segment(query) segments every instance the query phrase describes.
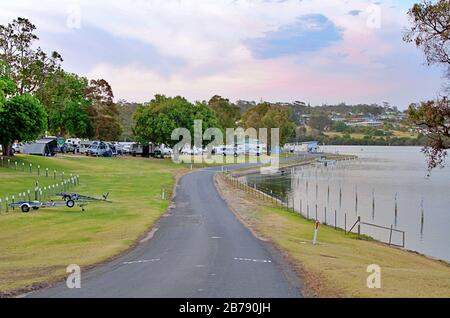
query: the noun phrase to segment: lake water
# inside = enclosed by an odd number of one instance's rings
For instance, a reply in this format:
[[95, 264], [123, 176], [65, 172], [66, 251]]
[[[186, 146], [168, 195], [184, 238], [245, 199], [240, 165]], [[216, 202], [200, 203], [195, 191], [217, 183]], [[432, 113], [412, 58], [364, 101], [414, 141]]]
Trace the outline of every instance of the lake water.
[[[353, 146], [321, 146], [321, 151], [329, 153], [351, 154], [358, 156], [357, 160], [337, 162], [326, 167], [320, 164], [289, 169], [282, 175], [252, 175], [245, 177], [249, 185], [255, 186], [262, 191], [273, 194], [286, 202], [297, 211], [312, 218], [316, 217], [323, 222], [333, 226], [336, 218], [337, 226], [343, 228], [346, 222], [347, 229], [354, 224], [359, 215], [364, 222], [405, 231], [405, 248], [412, 250], [450, 262], [450, 169], [449, 165], [442, 169], [437, 169], [427, 178], [425, 158], [418, 147]], [[363, 224], [360, 231], [384, 242], [389, 242], [390, 231]], [[394, 231], [391, 239], [393, 244], [402, 244], [403, 240], [402, 233]]]

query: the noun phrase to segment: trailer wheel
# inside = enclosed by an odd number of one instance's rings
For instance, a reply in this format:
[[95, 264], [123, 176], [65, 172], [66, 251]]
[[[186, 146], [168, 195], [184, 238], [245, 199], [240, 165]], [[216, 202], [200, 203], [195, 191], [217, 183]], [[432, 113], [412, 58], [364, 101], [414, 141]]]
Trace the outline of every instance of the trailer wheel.
[[28, 213], [30, 209], [30, 207], [26, 205], [22, 205], [21, 207], [21, 211], [24, 213]]
[[68, 200], [67, 202], [66, 200], [66, 205], [67, 207], [72, 208], [76, 205], [75, 204], [74, 200]]

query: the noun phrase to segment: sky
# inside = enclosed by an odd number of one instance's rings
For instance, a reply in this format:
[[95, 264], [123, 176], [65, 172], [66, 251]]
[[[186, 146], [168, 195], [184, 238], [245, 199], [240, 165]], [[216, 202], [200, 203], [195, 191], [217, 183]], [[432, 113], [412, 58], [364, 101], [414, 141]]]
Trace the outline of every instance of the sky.
[[45, 0], [0, 0], [0, 24], [6, 24], [18, 16], [28, 18], [36, 25], [40, 46], [47, 52], [56, 50], [64, 57], [63, 68], [89, 78], [104, 78], [112, 85], [116, 99], [140, 102], [150, 101], [155, 94], [180, 95], [192, 100], [207, 100], [216, 93], [235, 101], [239, 99], [261, 101], [282, 102], [303, 101], [312, 105], [346, 103], [377, 103], [388, 102], [404, 110], [410, 103], [437, 97], [442, 86], [442, 69], [425, 66], [423, 53], [413, 45], [403, 42], [402, 36], [408, 25], [407, 10], [416, 2], [411, 0], [389, 0], [379, 1], [357, 0], [191, 0], [157, 0], [153, 1], [133, 0], [78, 0], [67, 1]]

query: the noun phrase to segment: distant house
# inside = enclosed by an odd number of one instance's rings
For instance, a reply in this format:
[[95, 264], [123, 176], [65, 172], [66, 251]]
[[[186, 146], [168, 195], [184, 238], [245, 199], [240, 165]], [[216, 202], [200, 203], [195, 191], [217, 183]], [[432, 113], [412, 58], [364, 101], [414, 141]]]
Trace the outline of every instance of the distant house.
[[283, 148], [286, 151], [291, 153], [306, 152], [312, 153], [316, 153], [318, 149], [318, 142], [316, 141], [311, 141], [307, 142], [298, 142], [286, 143]]
[[383, 122], [374, 120], [370, 120], [368, 121], [360, 121], [356, 122], [348, 123], [349, 126], [359, 126], [376, 127], [381, 127], [383, 124]]
[[23, 152], [26, 154], [34, 155], [49, 156], [53, 156], [56, 154], [57, 146], [57, 142], [56, 138], [43, 138], [31, 143], [24, 144], [24, 148]]

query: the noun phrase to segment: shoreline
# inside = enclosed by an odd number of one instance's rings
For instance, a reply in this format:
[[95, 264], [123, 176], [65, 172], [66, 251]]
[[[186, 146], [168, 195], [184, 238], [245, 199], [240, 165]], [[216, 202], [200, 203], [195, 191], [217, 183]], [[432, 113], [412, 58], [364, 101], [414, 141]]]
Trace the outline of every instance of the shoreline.
[[[444, 261], [432, 258], [414, 251], [389, 246], [382, 242], [360, 238], [354, 233], [344, 234], [344, 230], [328, 226], [321, 226], [319, 233], [319, 242], [316, 246], [311, 243], [314, 222], [305, 218], [297, 213], [287, 211], [284, 206], [280, 207], [278, 202], [274, 204], [265, 199], [268, 195], [260, 191], [254, 195], [239, 189], [223, 175], [216, 174], [216, 185], [222, 197], [241, 221], [258, 237], [270, 242], [285, 255], [300, 277], [304, 278], [306, 287], [310, 289], [306, 296], [319, 297], [450, 297], [450, 265]], [[379, 262], [383, 272], [387, 272], [388, 288], [379, 290], [368, 289], [365, 285], [366, 275], [365, 267], [370, 264]], [[447, 286], [442, 285], [442, 280], [448, 281]], [[323, 269], [318, 269], [322, 264], [327, 264]], [[398, 285], [404, 287], [399, 290]], [[412, 276], [406, 274], [410, 272]]]
[[[242, 191], [244, 184], [238, 185], [239, 182], [237, 178], [252, 174], [259, 173], [259, 169], [244, 169], [226, 174], [216, 174], [216, 185], [222, 197], [229, 205], [232, 210], [237, 216], [256, 236], [272, 243], [283, 253], [287, 255], [287, 259], [291, 260], [291, 264], [298, 270], [299, 276], [305, 278], [306, 285], [310, 287], [315, 284], [310, 282], [306, 277], [313, 276], [317, 279], [317, 272], [306, 266], [298, 259], [302, 256], [294, 257], [287, 247], [277, 242], [277, 238], [272, 236], [274, 230], [270, 227], [277, 226], [273, 223], [262, 230], [248, 221], [260, 212], [268, 208], [274, 210], [273, 214], [278, 213], [282, 213], [304, 221], [312, 225], [313, 221], [296, 212], [290, 210], [286, 203], [271, 195], [260, 190], [249, 187], [249, 191]], [[429, 273], [425, 270], [420, 276], [434, 275], [435, 267], [439, 267], [440, 273], [444, 272], [445, 279], [450, 280], [450, 263], [445, 260], [424, 254], [420, 252], [404, 248], [392, 246], [367, 235], [368, 240], [362, 237], [358, 238], [355, 233], [349, 233], [347, 238], [352, 238], [356, 241], [384, 250], [386, 254], [393, 254], [400, 253], [403, 255], [398, 259], [407, 258], [417, 259], [420, 262], [425, 262], [431, 264]], [[250, 213], [248, 212], [236, 211], [240, 209], [229, 202], [237, 199], [233, 197], [245, 197], [245, 200], [258, 202], [254, 208], [256, 212]], [[407, 296], [401, 293], [387, 296], [383, 293], [376, 297], [450, 297], [450, 285], [447, 291], [442, 294], [437, 292], [431, 292], [427, 295], [423, 295], [423, 292], [418, 292], [417, 296], [414, 294], [409, 294], [405, 292]], [[356, 293], [355, 295], [344, 293], [333, 293], [330, 295], [317, 290], [312, 293], [320, 297], [362, 297]], [[296, 166], [308, 165], [314, 163], [317, 158], [313, 158], [284, 166], [283, 168], [290, 168]], [[334, 235], [343, 235], [344, 229], [336, 229], [330, 225], [323, 225], [328, 231], [335, 232]], [[232, 196], [224, 194], [224, 187], [232, 188]], [[320, 263], [320, 256], [315, 260]], [[232, 180], [227, 180], [227, 174]], [[245, 217], [246, 213], [252, 217]], [[427, 284], [425, 290], [429, 289]], [[357, 156], [350, 156], [356, 159]], [[322, 279], [326, 282], [327, 278]], [[412, 290], [416, 287], [411, 286]]]
[[[449, 261], [425, 254], [419, 251], [414, 250], [399, 246], [391, 245], [367, 234], [361, 234], [361, 236], [368, 237], [369, 239], [385, 245], [392, 248], [399, 248], [406, 251], [437, 261], [441, 262], [446, 265], [450, 266], [450, 261]], [[230, 176], [237, 179], [246, 176], [259, 174], [259, 168], [243, 168], [229, 173]], [[358, 159], [359, 157], [355, 155], [335, 154], [325, 153], [321, 153], [322, 156], [326, 156], [326, 160], [335, 160], [339, 161], [354, 160]], [[284, 165], [280, 165], [280, 169], [284, 169], [310, 165], [316, 162], [317, 157], [309, 158], [305, 160], [301, 160], [297, 162]], [[261, 190], [251, 188], [252, 192], [253, 191], [259, 192], [262, 196], [270, 197], [272, 201], [278, 202], [278, 204], [286, 209], [291, 209], [287, 203], [274, 196], [267, 193]], [[305, 216], [297, 211], [291, 211], [299, 214], [299, 216], [304, 218], [308, 220]], [[319, 223], [324, 226], [328, 226], [334, 229], [334, 227], [328, 224]], [[337, 229], [345, 231], [345, 229], [338, 227]], [[313, 218], [308, 219], [313, 221]]]

